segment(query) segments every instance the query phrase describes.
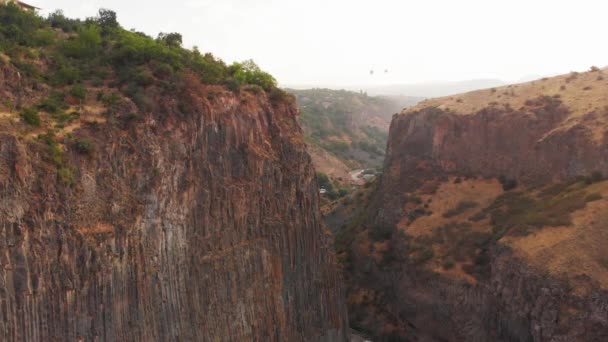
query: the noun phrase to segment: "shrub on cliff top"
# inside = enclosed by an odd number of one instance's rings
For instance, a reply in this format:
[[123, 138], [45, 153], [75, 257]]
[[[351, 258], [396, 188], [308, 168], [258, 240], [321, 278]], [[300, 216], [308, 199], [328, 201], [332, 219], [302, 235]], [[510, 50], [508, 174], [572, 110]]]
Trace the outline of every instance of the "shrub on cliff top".
[[274, 87], [270, 92], [269, 97], [271, 102], [276, 103], [285, 101], [289, 99], [293, 100], [292, 95], [285, 91], [279, 88]]
[[229, 68], [229, 72], [233, 79], [240, 85], [251, 84], [260, 86], [268, 92], [277, 86], [277, 83], [273, 76], [261, 70], [257, 64], [252, 60], [248, 60], [241, 63], [234, 62]]
[[161, 42], [171, 47], [181, 47], [182, 45], [182, 35], [178, 33], [164, 33], [160, 32], [157, 38], [157, 41]]
[[117, 15], [114, 11], [107, 9], [101, 8], [103, 9], [99, 9], [97, 17], [88, 19], [88, 21], [94, 21], [103, 29], [105, 34], [114, 30], [120, 28], [120, 26], [117, 20]]
[[81, 27], [80, 26], [78, 34], [75, 38], [67, 40], [62, 44], [61, 49], [62, 53], [69, 57], [81, 59], [82, 58], [91, 58], [97, 56], [101, 49], [102, 40], [100, 30], [97, 26], [93, 25]]
[[57, 10], [48, 16], [47, 21], [53, 28], [58, 28], [67, 33], [72, 32], [76, 32], [78, 28], [81, 24], [80, 20], [67, 18], [61, 10]]
[[7, 2], [9, 3], [0, 5], [0, 49], [7, 50], [15, 47], [16, 46], [36, 46], [37, 42], [36, 37], [36, 33], [43, 25], [42, 19], [35, 14], [28, 11], [21, 10], [18, 6], [11, 2]]
[[[0, 5], [0, 49], [16, 63], [21, 63], [19, 68], [22, 75], [28, 78], [37, 77], [55, 87], [76, 84], [92, 80], [97, 87], [109, 83], [104, 80], [112, 79], [111, 87], [117, 87], [125, 96], [133, 97], [142, 92], [134, 91], [130, 83], [134, 82], [141, 87], [156, 86], [166, 92], [178, 92], [187, 74], [194, 76], [206, 84], [224, 85], [236, 91], [242, 86], [251, 85], [265, 89], [272, 101], [286, 101], [289, 95], [277, 89], [277, 83], [273, 76], [263, 71], [251, 60], [229, 66], [209, 53], [203, 54], [196, 48], [189, 50], [182, 47], [182, 36], [178, 33], [162, 33], [155, 39], [141, 32], [126, 30], [120, 26], [115, 12], [102, 8], [96, 16], [83, 21], [66, 18], [61, 11], [51, 13], [46, 20], [32, 12], [20, 10], [15, 4]], [[46, 75], [38, 75], [36, 66], [41, 64], [46, 68], [38, 68], [41, 74], [43, 69]], [[71, 34], [60, 34], [57, 29]]]

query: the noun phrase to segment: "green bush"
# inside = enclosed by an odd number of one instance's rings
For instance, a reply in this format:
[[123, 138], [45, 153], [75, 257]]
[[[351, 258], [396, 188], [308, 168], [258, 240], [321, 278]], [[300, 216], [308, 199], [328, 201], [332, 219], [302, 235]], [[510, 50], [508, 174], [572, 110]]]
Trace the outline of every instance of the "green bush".
[[[25, 77], [47, 82], [53, 87], [74, 86], [69, 93], [82, 101], [86, 96], [79, 83], [90, 80], [96, 86], [107, 84], [127, 93], [140, 107], [147, 106], [147, 95], [131, 84], [146, 88], [155, 86], [172, 96], [179, 96], [185, 84], [185, 75], [194, 75], [207, 84], [225, 85], [236, 91], [243, 85], [250, 85], [264, 89], [273, 101], [286, 100], [290, 95], [276, 88], [276, 80], [269, 74], [263, 71], [251, 60], [229, 66], [211, 54], [202, 54], [196, 47], [191, 51], [181, 47], [183, 39], [179, 33], [161, 33], [156, 40], [140, 32], [124, 30], [119, 24], [116, 13], [102, 8], [96, 17], [84, 21], [69, 19], [60, 11], [53, 12], [45, 20], [33, 12], [23, 11], [13, 4], [0, 5], [0, 50], [10, 57], [11, 61]], [[47, 100], [41, 106], [52, 112], [58, 112], [57, 106]], [[43, 76], [36, 66], [42, 58], [48, 68]], [[103, 82], [116, 75], [118, 79], [110, 84]], [[57, 34], [57, 28], [71, 34]], [[160, 93], [154, 89], [150, 94]]]
[[421, 197], [415, 195], [407, 194], [406, 196], [405, 194], [403, 201], [406, 203], [411, 203], [419, 205], [423, 203], [423, 201]]
[[350, 146], [347, 143], [343, 142], [337, 142], [333, 141], [329, 143], [324, 145], [325, 148], [331, 152], [338, 155], [342, 155], [346, 153], [350, 150]]
[[14, 59], [11, 61], [14, 66], [17, 67], [22, 75], [23, 76], [28, 78], [39, 79], [41, 78], [41, 73], [40, 71], [33, 63], [20, 60], [21, 59]]
[[484, 211], [480, 211], [469, 218], [469, 221], [476, 222], [480, 221], [486, 218], [487, 217], [487, 213]]
[[408, 213], [407, 217], [410, 222], [411, 223], [418, 219], [419, 218], [424, 216], [428, 216], [432, 215], [432, 212], [427, 210], [423, 208], [417, 208]]
[[157, 41], [165, 44], [170, 47], [174, 47], [178, 48], [182, 46], [182, 35], [178, 33], [164, 33], [160, 32], [158, 36]]
[[[32, 12], [22, 10], [15, 4], [10, 2], [7, 4], [0, 5], [0, 49], [5, 51], [13, 48], [17, 46], [37, 46], [40, 42], [36, 35], [38, 31], [43, 25], [42, 19]], [[42, 41], [43, 45], [47, 42]]]
[[39, 136], [39, 139], [47, 145], [48, 149], [49, 160], [57, 169], [57, 178], [64, 184], [68, 186], [73, 185], [75, 181], [73, 172], [70, 166], [69, 166], [63, 150], [60, 144], [56, 141], [54, 133], [52, 131], [48, 131], [47, 133]]
[[50, 26], [54, 28], [58, 28], [67, 33], [76, 32], [82, 24], [79, 19], [72, 19], [65, 17], [64, 13], [60, 10], [56, 10], [54, 13], [49, 14], [46, 21], [50, 24]]
[[380, 268], [385, 268], [390, 266], [395, 262], [399, 260], [394, 249], [390, 246], [382, 253], [382, 258], [378, 266], [382, 267]]
[[107, 9], [102, 8], [98, 12], [98, 16], [94, 20], [101, 28], [104, 34], [108, 34], [120, 28], [120, 26], [117, 20], [117, 15], [114, 11]]
[[598, 193], [594, 193], [589, 195], [585, 198], [585, 202], [592, 202], [596, 201], [604, 199], [602, 198], [604, 197], [600, 194]]
[[[146, 93], [145, 89], [136, 86], [134, 87], [130, 86], [125, 93], [131, 98], [138, 108], [142, 111], [149, 111], [153, 110], [156, 104], [150, 96]], [[189, 112], [186, 106], [185, 108], [181, 103], [178, 108], [182, 114], [186, 114]]]
[[116, 106], [120, 103], [121, 98], [118, 94], [114, 92], [110, 94], [106, 94], [102, 92], [99, 92], [97, 96], [98, 101], [100, 101], [106, 106], [112, 108]]
[[38, 136], [48, 147], [49, 157], [51, 163], [60, 168], [64, 166], [64, 155], [63, 151], [60, 146], [55, 139], [55, 134], [51, 131], [46, 132], [48, 133]]
[[68, 40], [63, 43], [61, 50], [65, 56], [79, 59], [86, 58], [91, 58], [96, 56], [99, 54], [102, 47], [102, 40], [99, 27], [93, 25], [89, 25], [80, 28], [77, 37]]
[[369, 228], [368, 234], [370, 238], [371, 239], [376, 242], [380, 242], [388, 240], [393, 236], [394, 229], [392, 227], [388, 226], [376, 226], [370, 229]]
[[460, 201], [455, 208], [453, 208], [444, 213], [443, 216], [445, 218], [450, 218], [461, 214], [470, 209], [478, 207], [480, 205], [476, 202], [470, 201]]
[[323, 188], [327, 191], [325, 196], [331, 200], [335, 200], [342, 197], [346, 196], [348, 194], [348, 190], [343, 188], [337, 188], [333, 183], [329, 177], [325, 174], [321, 172], [317, 172], [316, 177], [318, 185]]
[[423, 248], [420, 252], [416, 253], [415, 257], [412, 260], [414, 264], [420, 265], [425, 263], [433, 259], [435, 255], [433, 249], [429, 248]]
[[320, 187], [324, 188], [329, 192], [333, 191], [334, 187], [333, 184], [327, 175], [321, 172], [317, 172], [316, 175], [317, 182]]
[[55, 114], [59, 113], [59, 112], [68, 108], [65, 102], [65, 94], [61, 92], [57, 91], [53, 91], [47, 98], [38, 103], [38, 109], [42, 110], [48, 113]]
[[227, 79], [227, 67], [223, 61], [217, 59], [210, 53], [202, 55], [195, 46], [191, 55], [189, 55], [191, 68], [198, 74], [203, 82], [209, 84], [220, 84]]
[[183, 67], [180, 54], [178, 49], [174, 49], [162, 44], [147, 36], [136, 32], [120, 31], [114, 35], [115, 43], [110, 53], [109, 59], [115, 68], [121, 69], [120, 71], [128, 70], [130, 68], [152, 62], [165, 63], [169, 65], [176, 70], [181, 70]]
[[291, 95], [285, 91], [279, 88], [274, 87], [270, 92], [269, 97], [269, 98], [271, 102], [276, 104], [277, 103], [283, 102], [289, 100], [291, 97]]
[[240, 90], [241, 85], [237, 80], [233, 79], [228, 79], [224, 84], [229, 90], [235, 93], [238, 93]]
[[40, 117], [38, 113], [35, 109], [30, 107], [23, 110], [20, 114], [23, 120], [30, 125], [34, 126], [39, 127], [41, 123]]
[[161, 63], [155, 63], [153, 66], [153, 75], [158, 78], [161, 79], [168, 79], [172, 77], [173, 77], [174, 73], [173, 67], [169, 64], [160, 62]]
[[455, 265], [454, 261], [449, 259], [447, 260], [445, 260], [443, 264], [443, 268], [446, 270], [452, 269]]
[[38, 29], [38, 30], [34, 32], [33, 41], [34, 41], [34, 45], [44, 47], [53, 45], [56, 40], [56, 33], [49, 29]]
[[60, 169], [59, 167], [57, 174], [60, 181], [64, 184], [68, 186], [72, 186], [75, 182], [74, 175], [71, 169], [66, 167], [61, 167]]
[[514, 189], [517, 188], [518, 184], [517, 180], [510, 178], [507, 177], [503, 175], [502, 174], [499, 178], [499, 181], [503, 187], [504, 192], [505, 191], [509, 191]]
[[276, 80], [269, 74], [261, 70], [253, 60], [248, 60], [241, 63], [236, 62], [229, 67], [229, 72], [233, 80], [235, 80], [239, 85], [252, 84], [257, 85], [268, 91], [276, 88], [277, 84]]
[[84, 101], [86, 98], [87, 92], [88, 92], [86, 88], [81, 84], [77, 84], [70, 89], [70, 95], [74, 96], [77, 99], [81, 101]]
[[140, 86], [145, 87], [152, 85], [154, 83], [155, 79], [153, 74], [149, 69], [141, 67], [142, 68], [137, 68], [136, 71], [134, 79], [136, 83]]
[[591, 184], [603, 181], [604, 180], [604, 176], [602, 172], [598, 171], [594, 171], [590, 176], [586, 177], [585, 176], [585, 181], [587, 184]]
[[95, 144], [93, 140], [85, 137], [86, 138], [81, 138], [76, 140], [74, 144], [76, 151], [82, 154], [90, 155], [94, 152], [95, 148]]
[[494, 233], [497, 240], [508, 233], [515, 234], [527, 234], [536, 229], [544, 227], [571, 225], [571, 213], [584, 208], [588, 202], [601, 199], [597, 194], [588, 194], [587, 185], [585, 180], [576, 181], [557, 184], [544, 189], [535, 196], [529, 193], [515, 192], [506, 193], [498, 197], [490, 207], [485, 208], [482, 212], [490, 215]]
[[67, 65], [60, 65], [57, 69], [49, 81], [52, 84], [57, 86], [70, 85], [74, 84], [81, 79], [79, 70], [71, 66]]
[[358, 143], [358, 147], [362, 150], [373, 156], [382, 156], [384, 155], [384, 151], [378, 146], [374, 145], [374, 144], [367, 141], [361, 141]]

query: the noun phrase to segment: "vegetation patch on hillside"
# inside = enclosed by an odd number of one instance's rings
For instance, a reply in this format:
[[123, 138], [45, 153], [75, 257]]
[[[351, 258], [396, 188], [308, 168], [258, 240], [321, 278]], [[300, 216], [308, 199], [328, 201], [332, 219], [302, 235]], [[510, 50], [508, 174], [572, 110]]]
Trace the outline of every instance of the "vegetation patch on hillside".
[[370, 96], [362, 92], [355, 92], [343, 90], [317, 89], [301, 90], [290, 89], [296, 96], [301, 109], [300, 121], [303, 127], [308, 143], [317, 146], [335, 156], [353, 169], [380, 168], [382, 164], [388, 136], [388, 129], [392, 115], [415, 100], [408, 98], [394, 98]]
[[[67, 18], [61, 11], [52, 12], [46, 19], [32, 12], [22, 10], [11, 2], [0, 6], [0, 53], [6, 57], [3, 61], [12, 64], [33, 87], [39, 89], [45, 85], [52, 87], [62, 96], [52, 96], [38, 104], [38, 109], [53, 114], [59, 114], [66, 109], [65, 102], [82, 103], [87, 97], [87, 88], [104, 86], [117, 89], [136, 103], [140, 109], [145, 110], [152, 95], [149, 87], [156, 84], [163, 92], [178, 94], [186, 74], [195, 74], [202, 83], [223, 85], [238, 92], [242, 86], [257, 87], [278, 97], [282, 92], [276, 88], [277, 82], [271, 75], [263, 71], [251, 60], [240, 63], [226, 64], [209, 53], [204, 54], [197, 48], [189, 50], [182, 47], [182, 36], [178, 33], [160, 33], [156, 39], [138, 31], [123, 29], [118, 22], [116, 12], [102, 8], [96, 16], [84, 20]], [[27, 123], [37, 126], [37, 120], [31, 111], [22, 116]]]
[[[486, 277], [489, 271], [490, 249], [504, 237], [520, 237], [552, 227], [569, 227], [572, 223], [573, 213], [585, 208], [589, 202], [603, 200], [603, 196], [597, 189], [596, 185], [605, 179], [599, 174], [595, 173], [587, 177], [581, 177], [565, 182], [538, 188], [514, 190], [483, 200], [483, 207], [477, 202], [469, 200], [459, 200], [454, 206], [438, 216], [434, 213], [432, 218], [424, 218], [424, 225], [435, 222], [436, 226], [431, 226], [423, 231], [417, 227], [413, 236], [407, 228], [403, 229], [378, 225], [370, 225], [365, 210], [356, 217], [339, 233], [336, 240], [339, 252], [346, 256], [355, 244], [369, 244], [369, 256], [380, 255], [374, 259], [379, 268], [388, 269], [402, 265], [428, 268], [438, 272], [446, 272], [461, 279], [475, 281]], [[410, 209], [404, 222], [419, 225], [414, 214], [417, 209], [431, 214], [428, 204], [437, 202], [411, 195], [406, 197], [406, 207]], [[468, 198], [468, 191], [474, 191], [473, 183], [481, 189], [483, 181], [466, 183], [462, 182], [446, 182], [451, 190], [462, 188]]]
[[553, 185], [543, 189], [532, 191], [508, 192], [498, 197], [493, 204], [486, 208], [476, 215], [481, 216], [489, 216], [493, 227], [494, 239], [498, 240], [507, 234], [516, 235], [526, 235], [543, 227], [560, 226], [567, 226], [571, 224], [571, 214], [576, 211], [585, 208], [587, 203], [601, 199], [601, 195], [589, 191], [589, 186], [594, 183], [600, 181], [603, 177], [596, 175], [589, 177], [578, 178], [568, 182]]
[[134, 30], [126, 30], [118, 22], [117, 13], [102, 8], [96, 16], [84, 20], [67, 18], [60, 10], [43, 17], [32, 11], [23, 10], [13, 2], [0, 5], [0, 67], [7, 80], [17, 79], [18, 85], [6, 82], [6, 88], [15, 87], [20, 89], [6, 92], [7, 96], [0, 101], [0, 111], [6, 113], [3, 117], [22, 122], [21, 131], [24, 136], [35, 139], [47, 147], [49, 156], [43, 160], [56, 167], [60, 182], [71, 186], [75, 177], [66, 152], [70, 147], [80, 154], [89, 155], [95, 152], [94, 141], [83, 136], [75, 141], [71, 133], [86, 123], [92, 127], [103, 121], [126, 129], [130, 123], [143, 118], [146, 113], [168, 111], [159, 100], [163, 97], [175, 100], [180, 115], [193, 115], [190, 84], [215, 85], [214, 89], [237, 92], [245, 91], [256, 94], [267, 92], [270, 102], [284, 101], [290, 96], [278, 88], [276, 80], [250, 60], [229, 65], [209, 53], [203, 53], [196, 47], [191, 50], [182, 47], [182, 36], [178, 33], [161, 33], [155, 38]]

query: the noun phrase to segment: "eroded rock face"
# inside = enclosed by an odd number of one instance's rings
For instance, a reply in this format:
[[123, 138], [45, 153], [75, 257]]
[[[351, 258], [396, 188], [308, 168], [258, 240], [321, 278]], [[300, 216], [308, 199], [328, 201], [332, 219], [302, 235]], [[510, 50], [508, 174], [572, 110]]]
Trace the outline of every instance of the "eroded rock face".
[[[352, 265], [349, 281], [350, 314], [355, 323], [379, 336], [414, 341], [602, 341], [608, 340], [608, 293], [593, 279], [571, 274], [556, 276], [536, 267], [519, 257], [505, 244], [497, 242], [479, 252], [483, 259], [474, 261], [484, 265], [483, 275], [469, 281], [449, 276], [441, 269], [432, 269], [407, 258], [412, 252], [406, 238], [394, 237], [400, 233], [408, 234], [408, 227], [402, 219], [409, 214], [407, 204], [414, 194], [434, 194], [438, 184], [468, 178], [495, 179], [501, 176], [518, 181], [522, 188], [546, 185], [599, 171], [608, 174], [608, 135], [599, 135], [607, 126], [596, 127], [594, 123], [608, 113], [594, 112], [578, 116], [569, 124], [570, 109], [555, 98], [543, 97], [526, 102], [525, 106], [516, 110], [505, 106], [490, 106], [476, 112], [458, 113], [432, 106], [407, 111], [394, 117], [391, 127], [384, 173], [372, 203], [368, 221], [364, 223], [349, 251], [349, 261]], [[390, 227], [395, 232], [391, 238], [367, 249], [369, 230]], [[373, 257], [373, 249], [390, 250], [390, 257], [378, 262]]]
[[95, 144], [92, 150], [77, 152], [73, 140], [65, 137], [65, 168], [72, 174], [73, 186], [58, 180], [57, 168], [49, 160], [48, 145], [8, 133], [0, 133], [0, 340], [11, 341], [344, 341], [346, 337], [346, 311], [330, 238], [321, 224], [314, 172], [295, 118], [298, 109], [286, 102], [272, 103], [263, 95], [244, 93], [239, 97], [222, 90], [206, 97], [193, 85], [185, 103], [178, 104], [173, 98], [160, 98], [154, 113], [133, 120], [131, 113], [137, 108], [126, 102], [110, 123], [84, 125], [73, 132], [74, 139], [88, 138]]
[[[475, 342], [494, 341], [508, 342], [513, 341], [605, 341], [608, 337], [608, 292], [592, 285], [587, 293], [575, 293], [565, 281], [544, 275], [516, 257], [506, 247], [493, 251], [490, 277], [474, 285], [443, 276], [409, 265], [381, 270], [373, 266], [357, 280], [358, 286], [374, 290], [375, 301], [382, 304], [381, 310], [367, 317], [361, 317], [369, 329], [379, 335], [383, 335], [382, 330], [388, 326], [397, 332], [389, 335], [405, 341], [471, 341]], [[357, 315], [357, 308], [350, 314]], [[372, 310], [373, 305], [367, 309]]]
[[444, 179], [449, 175], [495, 178], [502, 176], [514, 179], [525, 184], [545, 184], [599, 171], [608, 174], [608, 134], [597, 139], [592, 130], [599, 128], [594, 123], [598, 116], [607, 117], [608, 112], [603, 114], [593, 112], [585, 115], [569, 128], [565, 130], [563, 121], [568, 119], [570, 111], [559, 99], [549, 97], [537, 98], [518, 110], [498, 106], [485, 108], [475, 113], [462, 114], [442, 110], [435, 107], [429, 107], [395, 116], [391, 128], [384, 169], [386, 174], [381, 185], [383, 215], [380, 219], [392, 225], [403, 214], [399, 212], [399, 197], [402, 193], [415, 190], [430, 179]]

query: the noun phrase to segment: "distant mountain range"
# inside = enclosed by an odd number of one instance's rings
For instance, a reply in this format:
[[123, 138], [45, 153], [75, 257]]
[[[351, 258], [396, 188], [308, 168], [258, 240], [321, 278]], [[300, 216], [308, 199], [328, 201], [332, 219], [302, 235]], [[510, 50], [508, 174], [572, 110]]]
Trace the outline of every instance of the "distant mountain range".
[[[371, 96], [403, 96], [423, 98], [429, 98], [446, 96], [456, 94], [487, 88], [502, 86], [508, 83], [498, 79], [474, 79], [465, 81], [445, 82], [441, 81], [405, 84], [367, 85], [356, 85], [341, 87], [332, 86], [328, 88], [339, 89], [343, 89], [358, 92], [363, 92]], [[309, 89], [316, 87], [309, 85], [290, 85], [286, 88], [295, 89]]]
[[506, 83], [498, 79], [477, 79], [471, 80], [452, 82], [431, 82], [408, 84], [398, 84], [378, 86], [371, 86], [347, 87], [347, 89], [356, 90], [361, 90], [365, 91], [370, 95], [402, 95], [428, 98], [445, 96], [477, 90], [486, 88], [490, 88], [505, 85]]

